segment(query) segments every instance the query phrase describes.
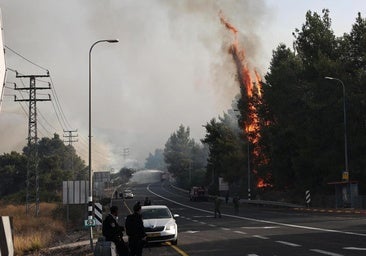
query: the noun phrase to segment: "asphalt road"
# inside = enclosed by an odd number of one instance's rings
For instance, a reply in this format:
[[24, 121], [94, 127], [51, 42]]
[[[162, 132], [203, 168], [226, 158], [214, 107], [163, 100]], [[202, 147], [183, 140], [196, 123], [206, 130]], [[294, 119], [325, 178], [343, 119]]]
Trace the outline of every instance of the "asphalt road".
[[163, 183], [135, 185], [132, 189], [135, 195], [134, 199], [114, 199], [112, 203], [119, 206], [121, 224], [136, 201], [143, 202], [146, 195], [152, 200], [152, 204], [163, 204], [168, 206], [174, 214], [179, 214], [177, 221], [179, 233], [177, 246], [166, 244], [157, 245], [144, 249], [143, 255], [208, 255], [212, 256], [257, 255], [298, 255], [316, 256], [327, 255], [335, 256], [348, 255], [366, 255], [366, 216], [362, 214], [318, 213], [299, 211], [291, 209], [273, 208], [250, 206], [241, 204], [239, 214], [235, 215], [233, 205], [222, 202], [222, 218], [213, 218], [213, 202], [190, 202], [187, 194], [173, 188]]

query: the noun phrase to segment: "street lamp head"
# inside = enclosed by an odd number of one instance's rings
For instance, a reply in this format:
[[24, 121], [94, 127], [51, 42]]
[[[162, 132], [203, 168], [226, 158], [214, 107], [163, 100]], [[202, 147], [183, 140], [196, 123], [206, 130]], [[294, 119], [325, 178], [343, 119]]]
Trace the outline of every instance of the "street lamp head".
[[335, 78], [326, 76], [326, 77], [323, 78], [330, 80], [335, 80]]
[[109, 39], [111, 40], [107, 40], [107, 42], [111, 43], [115, 43], [119, 42], [119, 39]]

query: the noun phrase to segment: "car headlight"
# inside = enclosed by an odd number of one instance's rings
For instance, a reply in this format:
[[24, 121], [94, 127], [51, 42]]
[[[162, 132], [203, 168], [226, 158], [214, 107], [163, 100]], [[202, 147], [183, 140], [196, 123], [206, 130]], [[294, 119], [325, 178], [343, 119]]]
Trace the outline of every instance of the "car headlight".
[[174, 230], [175, 228], [175, 226], [173, 225], [167, 225], [166, 228], [166, 230]]

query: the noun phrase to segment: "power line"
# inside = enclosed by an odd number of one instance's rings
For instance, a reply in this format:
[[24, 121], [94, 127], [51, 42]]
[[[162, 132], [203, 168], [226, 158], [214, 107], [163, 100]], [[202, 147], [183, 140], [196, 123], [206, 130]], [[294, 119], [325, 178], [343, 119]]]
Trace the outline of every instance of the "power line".
[[27, 61], [32, 64], [48, 72], [48, 69], [47, 69], [43, 67], [28, 59], [19, 53], [12, 49], [6, 45], [5, 44], [5, 48], [9, 50], [13, 53]]

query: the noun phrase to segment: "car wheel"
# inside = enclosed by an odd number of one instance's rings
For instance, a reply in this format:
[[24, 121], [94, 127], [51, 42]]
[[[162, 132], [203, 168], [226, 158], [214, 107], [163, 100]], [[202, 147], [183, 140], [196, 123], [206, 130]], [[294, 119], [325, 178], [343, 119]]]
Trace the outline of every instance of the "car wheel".
[[172, 245], [177, 245], [178, 243], [178, 239], [174, 240], [170, 243], [172, 243]]

